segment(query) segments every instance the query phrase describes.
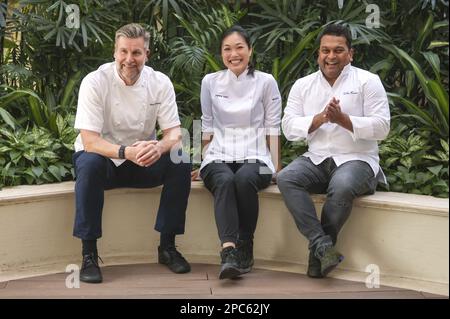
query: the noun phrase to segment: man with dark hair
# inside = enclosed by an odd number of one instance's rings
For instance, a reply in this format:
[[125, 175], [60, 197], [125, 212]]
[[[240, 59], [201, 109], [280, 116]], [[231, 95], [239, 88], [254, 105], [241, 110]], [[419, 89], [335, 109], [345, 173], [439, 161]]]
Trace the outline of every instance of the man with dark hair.
[[323, 37], [327, 35], [332, 36], [340, 37], [344, 37], [346, 45], [349, 50], [352, 50], [352, 37], [350, 31], [345, 27], [341, 25], [336, 24], [333, 24], [326, 26], [317, 39], [320, 46], [320, 43]]
[[[180, 124], [173, 85], [168, 77], [145, 65], [149, 54], [149, 33], [138, 24], [128, 24], [119, 29], [116, 33], [115, 41], [114, 62], [104, 64], [97, 70], [88, 74], [83, 80], [80, 87], [75, 126], [80, 132], [75, 143], [75, 152], [73, 159], [76, 175], [75, 193], [76, 197], [76, 214], [73, 235], [81, 239], [83, 260], [80, 276], [80, 281], [92, 283], [102, 282], [102, 275], [98, 264], [97, 239], [102, 236], [101, 222], [104, 197], [104, 190], [120, 187], [148, 188], [163, 185], [155, 229], [161, 233], [161, 240], [158, 249], [158, 262], [167, 265], [174, 273], [185, 273], [190, 271], [190, 265], [175, 248], [175, 235], [184, 233], [185, 215], [190, 188], [190, 178], [191, 164], [182, 162], [177, 164], [172, 161], [170, 155], [171, 150], [179, 152], [181, 136]], [[155, 131], [156, 121], [163, 132], [162, 139], [156, 140]], [[132, 214], [124, 217], [133, 218]]]
[[[314, 278], [324, 277], [342, 261], [343, 257], [336, 249], [337, 236], [350, 214], [354, 198], [362, 195], [374, 193], [378, 181], [386, 183], [384, 175], [379, 165], [378, 146], [377, 142], [387, 137], [390, 127], [390, 112], [386, 93], [378, 76], [369, 72], [352, 66], [353, 52], [350, 33], [347, 28], [339, 25], [328, 25], [319, 37], [320, 45], [317, 59], [320, 70], [296, 81], [290, 92], [282, 123], [283, 132], [288, 140], [295, 141], [306, 139], [308, 143], [308, 151], [288, 165], [278, 174], [277, 182], [286, 204], [294, 219], [299, 230], [309, 241], [310, 254], [307, 275]], [[310, 193], [326, 193], [327, 197], [319, 221]]]

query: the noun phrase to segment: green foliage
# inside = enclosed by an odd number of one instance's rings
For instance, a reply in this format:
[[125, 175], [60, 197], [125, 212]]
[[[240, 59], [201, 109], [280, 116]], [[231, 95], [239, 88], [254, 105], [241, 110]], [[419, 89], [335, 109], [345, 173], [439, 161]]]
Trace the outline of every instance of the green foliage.
[[4, 3], [0, 3], [0, 27], [4, 27], [6, 24], [6, 18], [5, 20], [6, 14], [6, 4]]
[[161, 29], [167, 30], [169, 27], [170, 14], [174, 13], [182, 18], [186, 12], [190, 12], [196, 9], [191, 5], [191, 1], [182, 0], [178, 1], [168, 0], [150, 0], [148, 1], [136, 1], [135, 8], [139, 8], [141, 10], [140, 17], [150, 16], [149, 24], [151, 25], [155, 23], [159, 25]]
[[[74, 114], [80, 81], [87, 73], [112, 60], [114, 30], [127, 23], [140, 22], [151, 34], [151, 54], [148, 65], [169, 75], [174, 83], [182, 125], [192, 133], [192, 123], [201, 117], [200, 96], [200, 80], [205, 74], [222, 68], [219, 46], [221, 32], [236, 22], [249, 30], [253, 46], [253, 57], [257, 69], [274, 74], [285, 104], [294, 81], [317, 70], [317, 36], [324, 26], [333, 22], [349, 26], [353, 36], [354, 65], [379, 74], [388, 93], [391, 107], [393, 129], [388, 139], [380, 144], [382, 165], [390, 182], [390, 190], [427, 194], [448, 197], [448, 79], [449, 59], [448, 0], [380, 0], [376, 2], [380, 10], [380, 28], [370, 28], [366, 24], [368, 0], [292, 0], [288, 1], [268, 0], [248, 1], [188, 0], [76, 0], [68, 2], [56, 0], [20, 0], [0, 5], [0, 109], [1, 149], [13, 140], [4, 133], [9, 132], [19, 140], [14, 154], [25, 154], [32, 142], [20, 144], [20, 139], [36, 135], [38, 140], [51, 139], [48, 150], [58, 155], [58, 159], [44, 159], [54, 164], [44, 166], [40, 175], [36, 158], [33, 163], [24, 156], [15, 164], [8, 153], [0, 152], [3, 185], [32, 182], [39, 183], [49, 181], [57, 170], [49, 166], [59, 163], [68, 170], [71, 166], [68, 148], [73, 144], [74, 132], [68, 125]], [[291, 143], [282, 138], [282, 159], [285, 166], [308, 148], [305, 143]], [[65, 25], [66, 16], [65, 9], [68, 4], [78, 4], [81, 20], [79, 29], [70, 29]], [[33, 167], [41, 179], [36, 179], [25, 173], [26, 167]], [[60, 149], [55, 152], [52, 148], [59, 145]]]
[[261, 8], [260, 12], [254, 13], [249, 13], [249, 16], [258, 17], [258, 23], [253, 23], [250, 29], [262, 49], [266, 52], [276, 49], [281, 45], [287, 51], [293, 50], [296, 45], [297, 39], [304, 36], [309, 32], [318, 28], [322, 24], [315, 18], [320, 15], [320, 8], [313, 5], [306, 5], [304, 1], [300, 0], [292, 1], [274, 1], [262, 0], [257, 2]]
[[287, 141], [283, 136], [282, 139], [281, 159], [283, 167], [286, 166], [298, 157], [307, 151], [307, 144], [305, 141], [291, 142]]
[[[441, 138], [448, 139], [448, 53], [448, 20], [447, 15], [448, 5], [432, 1], [432, 5], [428, 6], [431, 2], [426, 0], [417, 2], [408, 11], [408, 15], [393, 15], [387, 27], [394, 34], [390, 41], [381, 45], [387, 55], [381, 60], [371, 65], [370, 70], [379, 73], [388, 91], [393, 113], [405, 119], [413, 119], [420, 130], [429, 131]], [[391, 25], [401, 29], [403, 34], [397, 34], [396, 30]], [[424, 10], [429, 7], [433, 10]]]
[[[96, 42], [103, 44], [105, 39], [111, 41], [111, 22], [117, 21], [118, 17], [117, 15], [118, 11], [117, 5], [121, 2], [120, 0], [106, 1], [97, 1], [93, 0], [81, 1], [70, 1], [70, 3], [61, 0], [55, 1], [44, 1], [22, 0], [18, 9], [13, 11], [10, 19], [19, 19], [27, 24], [26, 28], [33, 27], [42, 34], [45, 41], [52, 41], [56, 46], [64, 49], [68, 48], [72, 48], [80, 52], [82, 47], [87, 47], [89, 42]], [[66, 23], [66, 9], [69, 4], [77, 5], [80, 11], [80, 28], [69, 28]]]
[[[0, 114], [8, 125], [14, 129], [19, 122], [12, 117], [11, 113], [18, 115], [22, 113], [27, 118], [29, 122], [40, 127], [44, 127], [56, 134], [59, 134], [57, 123], [58, 111], [62, 109], [62, 114], [66, 108], [70, 110], [74, 103], [74, 96], [72, 95], [75, 85], [80, 81], [80, 72], [78, 72], [70, 78], [67, 85], [62, 91], [61, 102], [56, 105], [56, 97], [47, 95], [47, 100], [51, 102], [46, 103], [33, 91], [29, 89], [16, 89], [6, 86], [0, 86], [0, 91], [4, 93], [0, 97]], [[10, 108], [10, 112], [5, 111]]]
[[436, 149], [430, 141], [428, 136], [421, 135], [411, 130], [405, 124], [400, 124], [392, 130], [388, 138], [380, 144], [380, 151], [381, 165], [386, 175], [389, 184], [387, 189], [392, 191], [430, 195], [441, 197], [448, 197], [449, 187], [448, 183], [449, 171], [449, 151], [448, 140], [440, 140], [440, 149]]
[[25, 184], [38, 184], [56, 182], [73, 179], [74, 175], [71, 161], [71, 157], [73, 153], [73, 142], [76, 134], [73, 128], [73, 117], [68, 121], [58, 116], [58, 129], [60, 133], [60, 137], [56, 137], [50, 132], [44, 128], [34, 127], [31, 129], [20, 129], [13, 132], [0, 127], [0, 189], [4, 186], [11, 186]]
[[[421, 107], [409, 99], [393, 93], [389, 95], [392, 100], [399, 103], [408, 110], [407, 116], [411, 116], [415, 118], [429, 129], [438, 134], [443, 138], [448, 138], [449, 130], [448, 118], [449, 114], [449, 99], [448, 94], [440, 80], [439, 67], [439, 58], [434, 54], [430, 52], [423, 53], [435, 71], [436, 79], [431, 79], [423, 72], [421, 67], [418, 62], [401, 49], [393, 45], [382, 45], [382, 47], [393, 53], [397, 57], [404, 60], [410, 65], [419, 81], [421, 90], [424, 94], [430, 106], [429, 108]], [[408, 84], [408, 92], [412, 91], [412, 84]]]

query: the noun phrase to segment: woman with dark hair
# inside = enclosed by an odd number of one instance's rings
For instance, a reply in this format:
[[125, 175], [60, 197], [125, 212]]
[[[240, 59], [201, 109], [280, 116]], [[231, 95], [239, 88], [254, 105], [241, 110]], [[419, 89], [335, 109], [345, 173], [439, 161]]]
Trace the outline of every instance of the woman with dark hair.
[[[203, 158], [199, 173], [206, 187], [210, 190], [214, 197], [215, 218], [222, 247], [221, 256], [222, 264], [219, 279], [233, 278], [250, 271], [253, 265], [253, 239], [258, 217], [258, 191], [268, 186], [272, 179], [272, 175], [281, 169], [279, 143], [281, 112], [281, 99], [277, 83], [272, 75], [255, 70], [251, 63], [252, 48], [248, 34], [241, 26], [234, 26], [224, 32], [221, 41], [221, 56], [226, 69], [206, 75], [202, 82], [201, 90]], [[192, 173], [193, 180], [198, 176], [198, 170]]]

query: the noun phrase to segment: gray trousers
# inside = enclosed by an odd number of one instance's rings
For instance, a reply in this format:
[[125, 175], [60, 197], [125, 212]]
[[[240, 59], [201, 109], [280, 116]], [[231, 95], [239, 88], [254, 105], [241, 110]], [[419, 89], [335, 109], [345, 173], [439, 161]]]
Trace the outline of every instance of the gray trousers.
[[[337, 167], [333, 159], [329, 157], [316, 166], [308, 157], [300, 156], [277, 174], [277, 182], [287, 207], [293, 216], [298, 229], [309, 241], [309, 249], [317, 255], [317, 251], [329, 246], [336, 244], [338, 234], [351, 213], [353, 201], [357, 196], [374, 193], [377, 185], [377, 180], [369, 164], [359, 160], [349, 161]], [[319, 220], [312, 200], [309, 193], [326, 193], [327, 197], [322, 209], [321, 220]]]

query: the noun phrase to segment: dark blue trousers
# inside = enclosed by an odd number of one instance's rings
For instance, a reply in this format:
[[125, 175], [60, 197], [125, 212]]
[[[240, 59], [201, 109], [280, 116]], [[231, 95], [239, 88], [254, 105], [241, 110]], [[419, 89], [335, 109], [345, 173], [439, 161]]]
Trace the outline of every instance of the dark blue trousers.
[[117, 168], [110, 159], [95, 153], [80, 151], [74, 154], [73, 159], [76, 176], [75, 192], [76, 200], [76, 212], [73, 235], [84, 240], [92, 240], [102, 237], [102, 212], [104, 201], [104, 190], [123, 187], [142, 188], [150, 188], [163, 185], [155, 227], [158, 232], [172, 234], [183, 234], [185, 227], [185, 216], [191, 184], [190, 177], [191, 163], [182, 163], [176, 164], [171, 161], [169, 153], [162, 155], [160, 159], [150, 167], [141, 167], [130, 161], [126, 161]]

